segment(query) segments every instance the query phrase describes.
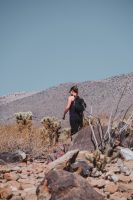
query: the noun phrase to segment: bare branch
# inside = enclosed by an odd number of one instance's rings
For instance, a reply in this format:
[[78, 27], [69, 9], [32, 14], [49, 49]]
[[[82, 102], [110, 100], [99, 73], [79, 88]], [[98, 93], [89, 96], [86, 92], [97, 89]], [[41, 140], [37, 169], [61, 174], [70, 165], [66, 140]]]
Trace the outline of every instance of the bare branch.
[[130, 122], [133, 118], [133, 110], [132, 113], [127, 120], [125, 125], [120, 129], [119, 134], [121, 134], [121, 132], [125, 130], [130, 124], [132, 122]]
[[98, 144], [94, 131], [92, 124], [91, 124], [89, 120], [89, 123], [93, 136], [95, 142], [96, 148], [97, 149], [99, 150]]
[[133, 102], [127, 109], [125, 113], [124, 114], [122, 121], [124, 121], [125, 117], [126, 117], [126, 115], [130, 109], [133, 105]]
[[112, 119], [112, 121], [113, 123], [118, 110], [118, 108], [120, 104], [124, 94], [127, 87], [128, 82], [126, 82], [126, 84], [121, 94], [119, 99], [118, 100], [115, 111], [114, 115]]
[[110, 135], [110, 131], [112, 126], [112, 118], [113, 108], [112, 108], [109, 119], [108, 124], [107, 130], [104, 136], [104, 140], [106, 140], [106, 137], [108, 133], [109, 138], [109, 142], [111, 137]]
[[101, 142], [103, 141], [103, 131], [100, 119], [98, 118], [97, 126], [98, 124], [99, 126], [99, 130]]

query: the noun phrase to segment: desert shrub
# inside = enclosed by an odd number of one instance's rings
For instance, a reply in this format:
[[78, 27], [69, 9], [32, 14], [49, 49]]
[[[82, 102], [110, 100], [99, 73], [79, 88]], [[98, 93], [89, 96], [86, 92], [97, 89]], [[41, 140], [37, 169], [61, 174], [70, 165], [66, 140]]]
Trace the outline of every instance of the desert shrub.
[[108, 162], [108, 157], [100, 152], [99, 150], [96, 150], [92, 153], [94, 154], [86, 155], [86, 159], [90, 161], [93, 165], [93, 167], [98, 169], [99, 171], [103, 171], [105, 167]]
[[83, 121], [83, 127], [89, 126], [89, 120], [90, 120], [89, 116], [84, 116]]
[[34, 127], [32, 126], [30, 130], [28, 129], [30, 128], [26, 127], [20, 131], [18, 129], [18, 125], [16, 124], [11, 124], [9, 125], [0, 125], [0, 152], [6, 152], [4, 151], [10, 152], [11, 150], [11, 152], [15, 151], [19, 149], [23, 151], [28, 154], [29, 154], [33, 157], [43, 156], [43, 158], [48, 156], [47, 155], [48, 151], [48, 147], [47, 140], [44, 139], [44, 133], [42, 136], [42, 129], [40, 128]]
[[69, 141], [69, 140], [71, 137], [71, 129], [69, 128], [64, 128], [60, 130], [60, 133], [58, 141], [64, 143], [70, 142]]
[[22, 129], [26, 128], [24, 127], [29, 127], [27, 128], [31, 129], [32, 123], [32, 112], [28, 111], [30, 112], [21, 112], [15, 113], [16, 121], [17, 124], [20, 131], [22, 131]]
[[28, 120], [32, 120], [32, 112], [28, 111], [30, 112], [20, 112], [16, 113], [15, 112], [16, 120], [23, 120], [21, 121]]
[[59, 136], [60, 132], [59, 129], [60, 131], [61, 126], [61, 122], [57, 119], [56, 118], [47, 116], [48, 117], [44, 117], [41, 121], [42, 125], [43, 123], [44, 129], [44, 134], [45, 132], [44, 136], [45, 135], [44, 137], [46, 137], [46, 135], [47, 135], [50, 145], [55, 145], [58, 141]]

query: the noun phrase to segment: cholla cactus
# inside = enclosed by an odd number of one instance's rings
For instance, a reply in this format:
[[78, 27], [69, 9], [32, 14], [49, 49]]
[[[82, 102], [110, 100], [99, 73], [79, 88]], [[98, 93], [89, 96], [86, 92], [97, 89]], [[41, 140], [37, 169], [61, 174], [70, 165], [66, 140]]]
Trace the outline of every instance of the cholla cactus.
[[32, 112], [28, 111], [30, 112], [21, 112], [15, 113], [16, 121], [19, 125], [20, 122], [22, 125], [26, 125], [30, 122], [32, 121]]
[[54, 132], [59, 130], [61, 127], [61, 123], [62, 122], [58, 121], [59, 120], [53, 117], [51, 117], [47, 116], [49, 117], [44, 117], [41, 121], [41, 122], [44, 126], [45, 128], [50, 130], [54, 131]]
[[89, 126], [89, 122], [90, 118], [88, 116], [84, 116], [83, 121], [83, 127]]
[[98, 150], [97, 150], [93, 152], [93, 155], [89, 156], [91, 155], [86, 155], [86, 159], [90, 161], [92, 164], [93, 162], [93, 166], [98, 169], [98, 170], [103, 171], [105, 167], [108, 162], [108, 160], [107, 156], [103, 154]]
[[65, 142], [66, 143], [68, 139], [71, 139], [71, 129], [69, 128], [64, 128], [60, 131], [59, 142]]
[[55, 145], [58, 140], [59, 135], [59, 131], [61, 127], [61, 122], [56, 119], [57, 118], [46, 116], [48, 117], [44, 117], [41, 121], [41, 123], [45, 126], [43, 127], [47, 130], [50, 142], [51, 145]]
[[90, 123], [94, 125], [96, 124], [97, 120], [94, 116], [90, 115], [86, 116], [84, 116], [83, 121], [83, 127], [89, 126], [90, 124]]

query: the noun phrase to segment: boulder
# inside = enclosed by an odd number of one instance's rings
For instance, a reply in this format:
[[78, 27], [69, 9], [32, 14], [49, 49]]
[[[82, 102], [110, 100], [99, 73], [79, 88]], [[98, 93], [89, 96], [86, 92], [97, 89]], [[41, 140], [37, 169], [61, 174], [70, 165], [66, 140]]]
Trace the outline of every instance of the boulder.
[[[84, 127], [86, 128], [82, 128], [79, 132], [74, 135], [74, 138], [71, 145], [70, 144], [69, 150], [79, 149], [81, 151], [85, 151], [83, 150], [89, 151], [93, 151], [95, 150], [94, 139], [92, 135], [91, 128], [89, 127]], [[99, 130], [95, 127], [94, 126], [94, 130], [98, 143], [100, 143], [100, 141]], [[108, 128], [104, 127], [103, 128], [103, 132], [106, 132], [106, 129]]]
[[88, 164], [86, 161], [78, 160], [80, 161], [77, 161], [74, 163], [70, 165], [70, 170], [71, 172], [75, 172], [75, 171], [79, 174], [84, 177], [89, 177], [87, 176], [91, 175], [92, 169], [93, 168], [89, 165]]
[[70, 164], [75, 162], [75, 160], [78, 154], [79, 150], [71, 150], [73, 151], [69, 151], [65, 154], [54, 161], [50, 163], [49, 163], [47, 167], [48, 171], [52, 169], [58, 168], [59, 169], [64, 169], [68, 167], [69, 167]]
[[18, 150], [14, 152], [4, 152], [0, 153], [0, 160], [3, 161], [3, 164], [9, 163], [20, 162], [25, 160], [27, 156], [26, 155], [23, 151], [19, 150]]
[[37, 197], [38, 200], [81, 200], [104, 200], [104, 197], [93, 189], [93, 187], [89, 184], [87, 180], [76, 174], [71, 173], [63, 170], [52, 170], [48, 172], [45, 177], [41, 184], [39, 185], [36, 191]]
[[122, 157], [126, 160], [133, 160], [133, 151], [132, 151], [128, 148], [122, 148], [121, 146], [120, 151], [120, 153]]

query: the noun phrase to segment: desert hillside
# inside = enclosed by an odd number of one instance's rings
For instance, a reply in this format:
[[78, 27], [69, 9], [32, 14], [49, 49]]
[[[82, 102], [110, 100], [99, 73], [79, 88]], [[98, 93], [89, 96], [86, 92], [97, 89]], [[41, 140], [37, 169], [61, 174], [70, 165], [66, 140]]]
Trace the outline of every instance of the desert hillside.
[[[43, 91], [31, 93], [22, 92], [0, 97], [0, 189], [0, 199], [7, 200], [61, 200], [69, 199], [74, 200], [133, 200], [133, 111], [133, 73], [118, 76], [99, 81], [88, 81], [81, 83], [77, 83], [80, 91], [80, 96], [83, 96], [87, 104], [87, 110], [92, 112], [95, 116], [84, 117], [84, 127], [71, 137], [70, 128], [64, 128], [63, 125], [68, 125], [68, 115], [66, 120], [61, 122], [57, 119], [61, 119], [68, 92], [73, 83], [66, 83]], [[119, 116], [117, 122], [113, 120], [104, 120], [103, 116], [109, 115], [113, 107], [113, 112]], [[35, 126], [32, 122], [32, 113], [34, 121], [40, 122], [41, 118], [45, 116], [39, 126]], [[15, 120], [14, 112], [15, 113], [21, 111], [33, 111], [25, 113], [17, 113], [16, 118], [16, 123], [8, 123]], [[129, 117], [124, 117], [122, 122], [120, 117], [129, 109]], [[97, 118], [96, 115], [103, 115]], [[59, 118], [46, 117], [53, 116]], [[7, 124], [2, 123], [7, 122]]]
[[[65, 83], [58, 86], [37, 92], [27, 92], [17, 93], [10, 95], [0, 97], [0, 122], [6, 122], [14, 120], [14, 113], [22, 111], [30, 111], [33, 113], [33, 117], [35, 121], [40, 121], [41, 118], [45, 116], [54, 116], [61, 120], [62, 115], [70, 87], [75, 83]], [[79, 87], [79, 95], [83, 97], [87, 104], [87, 111], [91, 112], [91, 108], [94, 115], [103, 114], [107, 115], [111, 112], [112, 108], [116, 109], [115, 108], [126, 85], [126, 87], [121, 102], [118, 108], [118, 114], [123, 114], [126, 109], [133, 103], [133, 72], [125, 75], [116, 76], [102, 80], [96, 81], [88, 81], [76, 83]], [[67, 119], [65, 123], [67, 123]]]

